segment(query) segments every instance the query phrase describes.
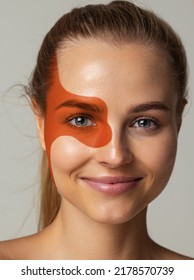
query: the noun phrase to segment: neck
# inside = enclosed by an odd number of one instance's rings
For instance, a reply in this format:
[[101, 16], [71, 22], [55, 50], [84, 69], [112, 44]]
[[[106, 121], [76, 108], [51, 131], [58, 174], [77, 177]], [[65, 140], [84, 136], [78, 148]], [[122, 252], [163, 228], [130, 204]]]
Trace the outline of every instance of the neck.
[[150, 240], [147, 233], [146, 222], [146, 215], [147, 209], [145, 209], [128, 222], [120, 224], [108, 224], [97, 222], [93, 220], [72, 206], [70, 207], [66, 207], [62, 205], [57, 217], [54, 222], [50, 225], [49, 230], [52, 235], [53, 245], [53, 251], [57, 253], [57, 258], [62, 259], [107, 259], [111, 260], [118, 259], [150, 259], [149, 249], [150, 247]]

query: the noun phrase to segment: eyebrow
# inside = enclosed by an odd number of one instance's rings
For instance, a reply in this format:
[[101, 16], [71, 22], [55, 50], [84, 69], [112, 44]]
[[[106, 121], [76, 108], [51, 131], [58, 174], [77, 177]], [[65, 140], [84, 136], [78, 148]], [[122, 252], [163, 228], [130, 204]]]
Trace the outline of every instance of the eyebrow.
[[72, 99], [73, 100], [68, 100], [62, 103], [54, 109], [57, 110], [63, 107], [68, 107], [77, 108], [85, 110], [96, 113], [98, 113], [102, 112], [102, 109], [96, 105], [91, 103], [82, 102]]
[[170, 111], [169, 107], [167, 107], [164, 103], [156, 101], [152, 101], [152, 102], [145, 103], [134, 106], [130, 109], [130, 112], [135, 113], [140, 113], [152, 110], [157, 110]]

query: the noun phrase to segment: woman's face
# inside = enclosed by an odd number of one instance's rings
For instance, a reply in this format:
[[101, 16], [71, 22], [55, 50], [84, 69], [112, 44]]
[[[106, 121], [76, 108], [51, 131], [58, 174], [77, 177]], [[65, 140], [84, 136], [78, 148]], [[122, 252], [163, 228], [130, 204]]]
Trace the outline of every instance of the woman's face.
[[164, 188], [170, 176], [175, 160], [177, 145], [178, 123], [176, 112], [177, 97], [170, 79], [170, 71], [165, 53], [142, 45], [133, 43], [117, 46], [95, 39], [84, 39], [70, 44], [58, 52], [56, 63], [57, 70], [54, 75], [53, 83], [47, 97], [47, 110], [44, 122], [44, 138], [47, 152], [55, 184], [62, 198], [62, 207], [80, 212], [97, 221], [114, 224], [127, 222], [147, 206]]

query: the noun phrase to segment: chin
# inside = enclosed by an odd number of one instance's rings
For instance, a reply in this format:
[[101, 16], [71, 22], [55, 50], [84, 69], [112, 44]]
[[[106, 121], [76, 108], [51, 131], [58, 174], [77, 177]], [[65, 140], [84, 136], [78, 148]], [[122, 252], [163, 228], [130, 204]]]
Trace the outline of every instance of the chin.
[[105, 207], [105, 206], [98, 208], [97, 209], [96, 207], [97, 211], [93, 211], [89, 213], [87, 213], [90, 218], [99, 223], [101, 223], [111, 225], [116, 225], [123, 224], [129, 222], [141, 212], [142, 212], [143, 208], [139, 211], [135, 211], [135, 209], [129, 209], [129, 203], [126, 207], [123, 205], [120, 206], [122, 207], [118, 207], [116, 204], [114, 207]]

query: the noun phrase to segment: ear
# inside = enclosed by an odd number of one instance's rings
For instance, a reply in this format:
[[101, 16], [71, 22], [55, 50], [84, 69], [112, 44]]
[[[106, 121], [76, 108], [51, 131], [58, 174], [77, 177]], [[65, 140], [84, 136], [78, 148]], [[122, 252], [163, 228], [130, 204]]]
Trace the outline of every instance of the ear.
[[178, 133], [179, 133], [182, 123], [182, 115], [179, 115], [177, 118], [177, 129]]
[[34, 114], [37, 128], [37, 130], [39, 141], [40, 144], [44, 151], [45, 149], [46, 151], [46, 148], [44, 136], [44, 117], [39, 107], [35, 101], [33, 99], [31, 102], [31, 107]]
[[182, 118], [183, 112], [185, 107], [188, 102], [187, 102], [186, 98], [184, 98], [181, 105], [180, 104], [178, 110], [177, 123], [177, 127], [178, 133], [179, 133], [182, 123]]

